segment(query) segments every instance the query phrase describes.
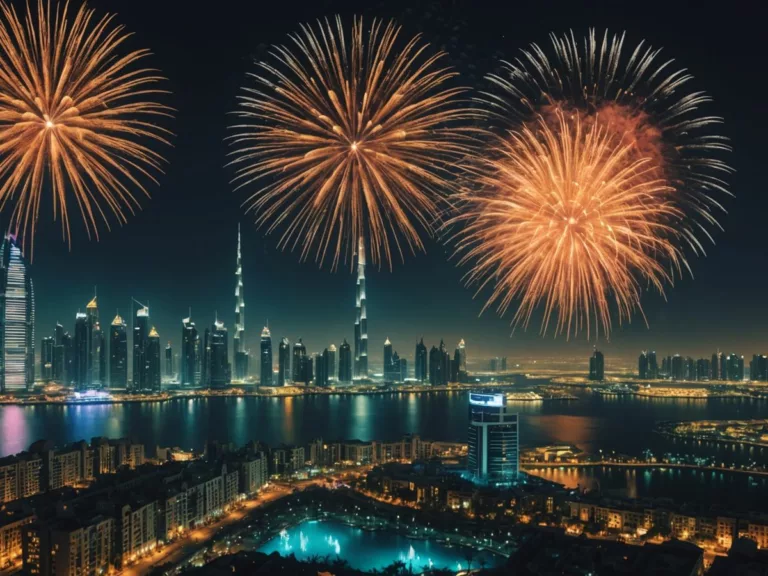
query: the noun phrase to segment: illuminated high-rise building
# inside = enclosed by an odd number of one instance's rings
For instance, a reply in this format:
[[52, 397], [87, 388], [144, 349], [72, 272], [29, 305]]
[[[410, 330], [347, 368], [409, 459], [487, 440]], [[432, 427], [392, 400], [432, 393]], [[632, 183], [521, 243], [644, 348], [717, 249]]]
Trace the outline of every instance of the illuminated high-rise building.
[[56, 326], [53, 330], [53, 366], [51, 370], [51, 378], [56, 382], [63, 384], [66, 382], [66, 375], [64, 357], [64, 327], [57, 322]]
[[54, 329], [54, 333], [52, 379], [57, 382], [63, 384], [67, 383], [66, 380], [66, 368], [65, 355], [64, 338], [65, 332], [63, 327], [61, 324], [57, 323]]
[[296, 384], [307, 382], [307, 353], [306, 348], [301, 338], [294, 344], [292, 358], [292, 381]]
[[750, 380], [755, 381], [761, 381], [763, 382], [768, 381], [768, 356], [755, 354], [752, 358], [749, 368], [750, 372]]
[[278, 386], [285, 386], [290, 384], [292, 378], [291, 367], [291, 356], [290, 343], [287, 338], [282, 338], [278, 347]]
[[368, 374], [368, 334], [366, 300], [365, 269], [366, 261], [364, 239], [360, 237], [358, 245], [357, 257], [358, 267], [356, 294], [356, 307], [354, 363], [354, 376], [357, 378], [367, 378]]
[[234, 357], [234, 376], [235, 380], [244, 381], [248, 377], [249, 365], [249, 354], [245, 347], [244, 294], [242, 271], [241, 242], [240, 227], [238, 223], [237, 253], [236, 274], [236, 288], [235, 327], [233, 339]]
[[41, 378], [46, 382], [52, 381], [53, 369], [54, 339], [52, 336], [42, 338], [41, 355], [40, 363], [41, 373]]
[[649, 351], [647, 356], [648, 360], [648, 365], [647, 374], [648, 378], [654, 380], [659, 378], [659, 368], [655, 351]]
[[260, 384], [263, 386], [273, 386], [273, 357], [271, 335], [269, 328], [265, 326], [262, 331], [261, 335], [260, 350]]
[[720, 380], [720, 369], [719, 371], [720, 365], [720, 352], [717, 353], [713, 353], [711, 358], [710, 367], [710, 380]]
[[509, 412], [506, 403], [506, 396], [502, 393], [498, 394], [476, 393], [470, 392], [469, 399], [468, 457], [468, 471], [473, 478], [484, 483], [503, 483], [516, 481], [519, 471], [519, 423], [518, 414]]
[[102, 381], [102, 372], [105, 363], [103, 354], [105, 350], [103, 335], [100, 326], [98, 304], [96, 294], [86, 306], [86, 322], [88, 337], [88, 353], [86, 383], [86, 388], [97, 388], [101, 387]]
[[429, 354], [429, 383], [434, 386], [439, 386], [448, 384], [450, 378], [451, 364], [451, 358], [447, 351], [443, 340], [441, 340], [439, 348], [433, 346]]
[[61, 339], [64, 359], [63, 378], [62, 382], [69, 386], [72, 384], [74, 371], [74, 344], [72, 335], [68, 332], [64, 332]]
[[175, 372], [173, 352], [170, 340], [165, 349], [165, 375], [167, 379], [171, 380], [174, 378]]
[[351, 347], [345, 338], [339, 349], [339, 361], [338, 378], [340, 382], [346, 384], [352, 382], [352, 365], [353, 361]]
[[648, 355], [647, 351], [642, 351], [639, 357], [638, 362], [638, 375], [639, 379], [644, 380], [649, 378], [648, 371], [649, 373], [648, 359]]
[[383, 362], [383, 374], [385, 382], [393, 382], [399, 380], [399, 361], [397, 368], [397, 375], [393, 375], [393, 347], [389, 339], [387, 338], [384, 343]]
[[92, 355], [94, 364], [94, 368], [92, 374], [92, 386], [99, 388], [106, 386], [106, 355], [107, 349], [105, 339], [105, 335], [101, 327], [100, 321], [93, 326], [92, 337]]
[[596, 381], [604, 381], [604, 354], [595, 348], [594, 348], [592, 356], [590, 357], [589, 366], [589, 380]]
[[728, 380], [727, 357], [724, 353], [718, 352], [719, 368], [719, 380]]
[[31, 389], [34, 383], [35, 371], [35, 308], [33, 283], [26, 263], [15, 237], [8, 235], [4, 239], [0, 248], [0, 392], [22, 391]]
[[76, 391], [82, 391], [87, 389], [88, 379], [88, 358], [90, 352], [88, 338], [88, 327], [87, 314], [78, 312], [76, 316], [73, 344], [73, 364], [72, 383]]
[[180, 383], [184, 386], [195, 386], [200, 385], [201, 345], [200, 337], [196, 328], [195, 324], [191, 319], [191, 310], [190, 317], [182, 319], [182, 332], [180, 366]]
[[337, 347], [332, 343], [327, 350], [328, 352], [328, 378], [329, 382], [335, 381], [338, 379], [337, 362]]
[[726, 370], [727, 380], [732, 381], [744, 381], [744, 357], [735, 354], [731, 354], [727, 356], [726, 365]]
[[229, 362], [228, 347], [228, 333], [224, 323], [217, 319], [211, 327], [209, 346], [209, 364], [208, 368], [210, 376], [210, 388], [224, 388], [231, 385], [231, 371]]
[[459, 363], [457, 371], [467, 373], [467, 366], [466, 345], [464, 339], [461, 339], [459, 342], [457, 347]]
[[319, 387], [327, 387], [329, 383], [329, 355], [327, 347], [321, 354], [313, 355], [314, 365], [314, 373], [315, 385]]
[[150, 390], [149, 371], [149, 361], [148, 352], [150, 325], [150, 315], [148, 307], [142, 305], [136, 312], [134, 320], [133, 335], [133, 340], [132, 391], [137, 392]]
[[160, 337], [154, 325], [150, 330], [148, 335], [147, 352], [147, 382], [148, 390], [155, 392], [161, 392], [161, 352]]
[[110, 329], [109, 345], [110, 351], [110, 373], [109, 386], [115, 388], [127, 388], [128, 364], [128, 352], [127, 329], [126, 324], [120, 315], [117, 313], [111, 324]]
[[428, 362], [427, 349], [422, 337], [416, 346], [414, 362], [414, 376], [416, 381], [423, 382], [428, 379]]

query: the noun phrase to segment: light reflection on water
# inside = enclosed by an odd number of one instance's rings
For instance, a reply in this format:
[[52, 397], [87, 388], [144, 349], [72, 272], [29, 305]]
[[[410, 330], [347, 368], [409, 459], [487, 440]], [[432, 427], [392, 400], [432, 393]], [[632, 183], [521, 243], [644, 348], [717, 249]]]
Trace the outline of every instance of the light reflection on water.
[[[460, 392], [431, 394], [335, 395], [286, 398], [264, 397], [183, 399], [161, 403], [109, 405], [43, 406], [0, 406], [0, 456], [17, 453], [39, 439], [46, 438], [58, 445], [95, 436], [132, 437], [154, 451], [155, 446], [172, 446], [201, 450], [208, 439], [242, 445], [251, 440], [260, 440], [275, 446], [281, 444], [305, 444], [317, 438], [326, 439], [395, 440], [408, 433], [420, 434], [424, 438], [448, 441], [466, 441], [468, 394]], [[659, 455], [665, 453], [690, 453], [712, 456], [726, 463], [766, 462], [766, 449], [670, 439], [653, 433], [655, 422], [666, 420], [756, 418], [765, 416], [766, 401], [744, 399], [717, 399], [693, 402], [682, 399], [654, 399], [627, 397], [604, 397], [574, 390], [580, 400], [569, 402], [531, 402], [514, 404], [521, 417], [521, 444], [528, 447], [554, 443], [573, 444], [588, 452], [612, 451], [639, 456], [647, 448]], [[595, 481], [641, 496], [656, 489], [646, 488], [645, 473], [632, 476], [581, 477], [582, 485]], [[711, 489], [740, 490], [737, 485], [697, 478], [695, 484]], [[650, 485], [673, 489], [652, 474]]]

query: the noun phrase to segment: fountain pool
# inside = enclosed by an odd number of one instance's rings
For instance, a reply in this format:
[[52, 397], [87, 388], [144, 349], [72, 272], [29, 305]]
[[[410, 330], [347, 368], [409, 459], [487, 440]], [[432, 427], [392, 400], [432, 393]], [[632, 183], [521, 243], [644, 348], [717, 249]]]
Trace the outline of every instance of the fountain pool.
[[[355, 569], [366, 571], [379, 570], [399, 560], [416, 570], [424, 567], [445, 568], [458, 571], [468, 567], [468, 549], [460, 546], [450, 546], [431, 540], [415, 540], [385, 530], [368, 531], [333, 521], [307, 521], [282, 532], [262, 546], [259, 551], [268, 554], [275, 552], [285, 555], [294, 554], [299, 561], [315, 557], [343, 558]], [[472, 558], [472, 567], [479, 567], [482, 560], [487, 568], [496, 565], [504, 558], [486, 551], [474, 551]]]

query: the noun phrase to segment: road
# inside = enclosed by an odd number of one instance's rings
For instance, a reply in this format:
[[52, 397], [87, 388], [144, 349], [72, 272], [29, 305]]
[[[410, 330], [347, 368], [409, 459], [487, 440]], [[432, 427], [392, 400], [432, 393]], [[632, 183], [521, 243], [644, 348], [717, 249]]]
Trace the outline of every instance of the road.
[[162, 548], [127, 567], [119, 573], [125, 576], [139, 576], [145, 574], [157, 565], [168, 563], [175, 565], [207, 546], [212, 539], [220, 532], [244, 520], [256, 509], [264, 505], [289, 495], [292, 491], [282, 486], [272, 486], [271, 490], [262, 494], [256, 499], [245, 500], [242, 507], [229, 513], [213, 524], [192, 530], [183, 538], [166, 545]]
[[[231, 528], [244, 520], [256, 509], [266, 504], [287, 496], [297, 490], [302, 491], [313, 486], [323, 486], [327, 485], [326, 476], [319, 476], [312, 479], [288, 482], [272, 482], [269, 491], [260, 494], [258, 498], [244, 501], [243, 507], [231, 512], [213, 524], [192, 530], [183, 538], [166, 545], [154, 553], [147, 556], [122, 570], [120, 574], [124, 576], [139, 576], [145, 574], [155, 566], [167, 563], [177, 566], [182, 562], [207, 546], [211, 545], [212, 540], [227, 528]], [[327, 476], [333, 481], [345, 482], [357, 478], [364, 472], [369, 470], [372, 466], [361, 466], [348, 469]]]

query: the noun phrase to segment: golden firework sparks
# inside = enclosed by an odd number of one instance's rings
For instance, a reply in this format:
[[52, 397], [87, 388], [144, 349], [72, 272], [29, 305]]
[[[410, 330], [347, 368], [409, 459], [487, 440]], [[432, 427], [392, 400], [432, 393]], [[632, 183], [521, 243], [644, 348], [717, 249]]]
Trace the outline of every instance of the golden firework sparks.
[[149, 55], [148, 49], [122, 53], [120, 49], [129, 36], [121, 26], [115, 26], [111, 15], [97, 19], [93, 11], [82, 5], [73, 15], [68, 6], [38, 0], [35, 11], [30, 1], [22, 18], [10, 4], [0, 1], [0, 207], [12, 209], [11, 228], [25, 240], [28, 235], [33, 240], [44, 190], [51, 190], [54, 220], [60, 215], [63, 236], [71, 243], [68, 195], [73, 195], [89, 236], [93, 234], [98, 238], [98, 221], [102, 219], [109, 229], [108, 213], [112, 213], [121, 225], [139, 205], [133, 191], [147, 192], [140, 179], [144, 177], [154, 181], [153, 172], [161, 169], [162, 157], [146, 145], [145, 141], [166, 141], [167, 131], [157, 126], [157, 116], [169, 116], [169, 108], [152, 100], [163, 91], [152, 86], [162, 78], [153, 70], [135, 65]]
[[468, 281], [494, 285], [488, 306], [496, 303], [501, 314], [518, 301], [513, 323], [527, 326], [537, 305], [543, 305], [542, 333], [553, 317], [557, 317], [555, 333], [575, 334], [595, 326], [609, 336], [613, 309], [620, 322], [639, 310], [642, 291], [651, 286], [663, 293], [663, 286], [688, 267], [683, 250], [704, 253], [697, 234], [710, 236], [707, 227], [718, 226], [716, 215], [723, 210], [715, 195], [729, 193], [724, 177], [731, 169], [717, 156], [730, 150], [726, 138], [710, 132], [722, 119], [699, 114], [699, 108], [711, 100], [704, 92], [686, 92], [691, 75], [671, 67], [671, 61], [660, 61], [660, 51], [640, 43], [632, 52], [623, 51], [624, 36], [604, 36], [600, 42], [592, 30], [582, 43], [573, 36], [553, 36], [551, 53], [534, 44], [512, 63], [503, 63], [501, 73], [488, 76], [492, 87], [478, 98], [489, 122], [489, 145], [472, 172], [481, 188], [479, 195], [465, 194], [467, 212], [454, 219], [469, 222], [467, 230], [457, 233], [464, 251], [461, 262], [472, 266]]
[[468, 282], [493, 286], [486, 308], [495, 304], [502, 315], [516, 298], [521, 302], [512, 322], [526, 327], [539, 303], [543, 304], [542, 334], [546, 332], [553, 315], [556, 319], [555, 333], [576, 334], [582, 329], [589, 333], [593, 325], [608, 335], [611, 325], [611, 299], [617, 307], [619, 322], [640, 307], [640, 294], [650, 284], [663, 293], [665, 283], [674, 279], [663, 263], [671, 263], [676, 270], [687, 265], [678, 245], [680, 233], [676, 225], [684, 216], [671, 200], [672, 191], [651, 158], [633, 158], [634, 144], [623, 142], [601, 124], [599, 117], [587, 120], [557, 112], [557, 124], [542, 117], [533, 125], [496, 139], [499, 155], [482, 161], [477, 170], [480, 192], [465, 195], [466, 211], [457, 218], [467, 220], [467, 226], [460, 232], [461, 262], [471, 266]]
[[233, 136], [237, 188], [258, 181], [258, 188], [247, 201], [248, 209], [256, 212], [256, 222], [270, 233], [282, 227], [280, 248], [301, 246], [302, 260], [314, 251], [321, 266], [330, 251], [335, 268], [342, 256], [352, 254], [361, 236], [368, 241], [373, 262], [392, 264], [393, 252], [424, 250], [419, 231], [433, 232], [442, 206], [441, 201], [452, 186], [450, 166], [467, 153], [469, 129], [461, 124], [475, 114], [458, 100], [464, 89], [446, 86], [455, 73], [439, 64], [444, 54], [427, 55], [427, 47], [417, 36], [398, 49], [399, 26], [376, 20], [366, 29], [361, 18], [354, 18], [349, 38], [339, 17], [334, 22], [319, 22], [315, 27], [303, 25], [300, 34], [290, 36], [295, 49], [279, 46], [272, 49], [270, 62], [258, 62], [258, 72], [251, 74], [256, 87], [245, 88], [236, 113], [242, 120]]

